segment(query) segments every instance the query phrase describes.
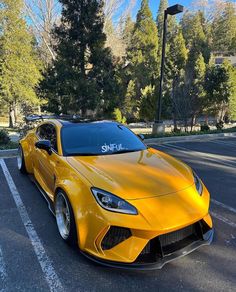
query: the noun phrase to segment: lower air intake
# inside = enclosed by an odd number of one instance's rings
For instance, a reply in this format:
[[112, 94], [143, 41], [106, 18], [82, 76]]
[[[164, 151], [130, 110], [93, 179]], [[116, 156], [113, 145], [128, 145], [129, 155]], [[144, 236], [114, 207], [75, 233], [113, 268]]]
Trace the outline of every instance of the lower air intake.
[[210, 230], [210, 227], [202, 220], [194, 224], [178, 230], [158, 236], [149, 241], [138, 257], [135, 262], [138, 263], [152, 263], [156, 261], [161, 258], [168, 256], [173, 253], [186, 247], [194, 242], [203, 240], [204, 234]]
[[101, 246], [103, 250], [108, 250], [112, 248], [125, 240], [132, 236], [131, 230], [127, 228], [111, 226], [110, 228], [103, 239], [102, 242]]
[[195, 233], [195, 228], [193, 224], [182, 229], [169, 233], [159, 236], [160, 241], [162, 246], [165, 246], [173, 244], [186, 238], [190, 236]]

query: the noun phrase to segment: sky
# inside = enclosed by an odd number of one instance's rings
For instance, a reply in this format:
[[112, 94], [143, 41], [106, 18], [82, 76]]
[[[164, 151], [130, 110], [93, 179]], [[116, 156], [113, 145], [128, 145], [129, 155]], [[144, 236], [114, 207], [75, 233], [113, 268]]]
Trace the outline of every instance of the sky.
[[[157, 12], [159, 5], [160, 1], [158, 0], [149, 0], [149, 5], [152, 11], [154, 18], [156, 18]], [[171, 6], [177, 4], [184, 5], [182, 6], [187, 6], [193, 1], [191, 0], [169, 0], [168, 2], [170, 7]], [[141, 4], [141, 0], [137, 0], [136, 10], [138, 10], [139, 9]]]
[[[170, 7], [171, 6], [177, 4], [183, 5], [186, 8], [193, 2], [195, 1], [191, 0], [169, 0], [168, 2]], [[157, 11], [159, 6], [160, 0], [149, 0], [149, 5], [152, 11], [154, 19], [155, 17], [156, 19]], [[137, 2], [135, 14], [139, 9], [141, 4], [141, 0], [137, 0]], [[230, 0], [230, 1], [235, 3], [236, 1], [236, 0]]]

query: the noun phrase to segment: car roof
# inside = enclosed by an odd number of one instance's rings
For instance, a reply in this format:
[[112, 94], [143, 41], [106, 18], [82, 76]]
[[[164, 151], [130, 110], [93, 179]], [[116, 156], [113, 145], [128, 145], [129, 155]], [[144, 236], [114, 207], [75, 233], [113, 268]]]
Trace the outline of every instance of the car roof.
[[91, 120], [87, 119], [73, 120], [55, 119], [46, 119], [42, 122], [45, 123], [49, 122], [52, 123], [56, 125], [60, 124], [61, 127], [67, 127], [76, 125], [80, 126], [79, 125], [101, 124], [108, 125], [119, 125], [119, 123], [115, 121], [107, 120]]
[[118, 123], [114, 121], [104, 120], [76, 120], [78, 121], [74, 120], [76, 121], [70, 120], [72, 121], [65, 120], [60, 120], [62, 119], [58, 120], [62, 125], [64, 127], [66, 127], [74, 125], [79, 125], [77, 126], [87, 124], [87, 125], [94, 124], [103, 124], [105, 125], [112, 124], [116, 125], [120, 123]]
[[98, 123], [103, 124], [110, 124], [119, 125], [120, 123], [110, 120], [87, 119], [77, 116], [61, 115], [63, 116], [49, 115], [31, 115], [24, 118], [28, 122], [32, 122], [41, 121], [40, 125], [47, 123], [51, 123], [55, 125], [55, 126], [64, 127], [75, 125], [88, 124], [86, 125]]

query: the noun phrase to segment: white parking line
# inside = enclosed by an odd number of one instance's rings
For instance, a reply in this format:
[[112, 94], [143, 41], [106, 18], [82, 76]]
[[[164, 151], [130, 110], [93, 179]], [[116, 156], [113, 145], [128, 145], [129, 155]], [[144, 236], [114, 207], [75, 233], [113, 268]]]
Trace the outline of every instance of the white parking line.
[[39, 237], [36, 232], [34, 227], [30, 219], [25, 206], [23, 203], [19, 193], [12, 178], [6, 165], [4, 160], [0, 158], [0, 164], [2, 168], [5, 177], [11, 193], [16, 205], [22, 221], [27, 233], [30, 240], [39, 263], [44, 274], [46, 280], [51, 291], [57, 292], [60, 291], [64, 291], [61, 282], [52, 265], [51, 261], [47, 255], [42, 243]]
[[3, 292], [5, 290], [7, 275], [6, 269], [6, 265], [4, 260], [2, 250], [0, 245], [0, 278], [2, 286], [2, 288], [0, 288], [0, 292]]
[[219, 206], [223, 207], [223, 208], [228, 210], [234, 213], [236, 213], [236, 209], [227, 205], [224, 204], [220, 202], [213, 199], [211, 199], [211, 202]]
[[233, 222], [226, 218], [221, 215], [214, 212], [210, 212], [212, 216], [225, 223], [226, 224], [231, 226], [232, 227], [236, 228], [236, 223]]

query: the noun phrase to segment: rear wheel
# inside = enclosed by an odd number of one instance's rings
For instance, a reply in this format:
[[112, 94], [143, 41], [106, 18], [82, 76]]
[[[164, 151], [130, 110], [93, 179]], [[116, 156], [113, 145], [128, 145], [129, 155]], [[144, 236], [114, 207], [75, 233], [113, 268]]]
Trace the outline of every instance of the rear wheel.
[[27, 171], [25, 166], [25, 162], [23, 150], [21, 145], [20, 144], [18, 148], [17, 161], [17, 165], [20, 172], [24, 174], [27, 174]]
[[75, 245], [77, 242], [77, 234], [76, 227], [73, 210], [66, 194], [61, 190], [59, 190], [56, 195], [55, 203], [55, 207], [56, 219], [59, 232], [61, 236], [65, 242], [71, 245]]

